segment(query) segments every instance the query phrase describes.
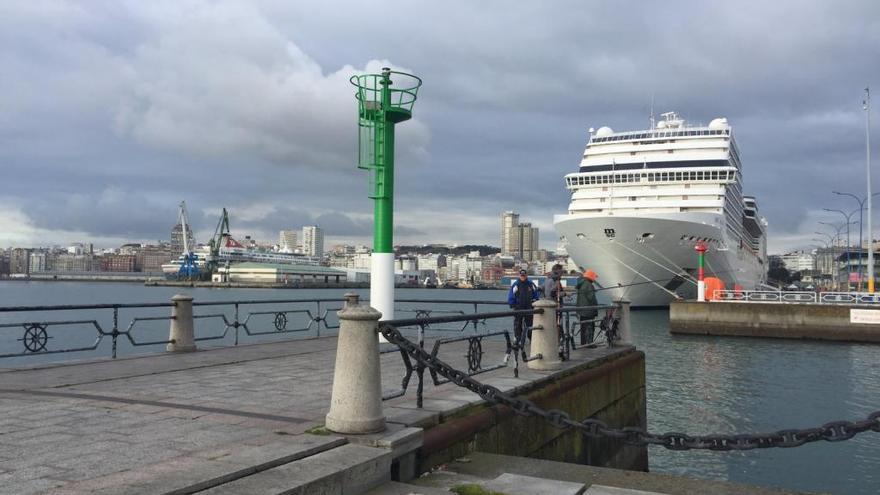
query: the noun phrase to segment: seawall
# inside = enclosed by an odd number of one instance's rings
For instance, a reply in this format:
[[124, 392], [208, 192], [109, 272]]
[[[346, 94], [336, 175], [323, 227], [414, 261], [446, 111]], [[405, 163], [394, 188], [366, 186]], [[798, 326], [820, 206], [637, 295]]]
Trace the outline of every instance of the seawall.
[[670, 304], [670, 334], [685, 334], [777, 338], [880, 343], [880, 307], [805, 303], [712, 302], [675, 301]]
[[[576, 432], [559, 430], [542, 418], [516, 415], [509, 407], [481, 403], [445, 416], [441, 416], [438, 424], [425, 425], [424, 443], [420, 453], [420, 471], [425, 472], [434, 467], [468, 455], [476, 451], [631, 470], [648, 471], [647, 448], [629, 446], [615, 440], [587, 438]], [[584, 362], [578, 366], [533, 381], [516, 391], [517, 397], [530, 400], [545, 410], [559, 409], [568, 412], [573, 419], [581, 421], [588, 418], [599, 419], [615, 427], [646, 427], [645, 354], [632, 348], [623, 352]]]

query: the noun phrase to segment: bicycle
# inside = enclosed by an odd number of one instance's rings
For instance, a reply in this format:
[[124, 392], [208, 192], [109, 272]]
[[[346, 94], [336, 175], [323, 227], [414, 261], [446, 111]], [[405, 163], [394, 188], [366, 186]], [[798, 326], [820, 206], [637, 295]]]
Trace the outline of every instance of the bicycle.
[[[566, 324], [561, 339], [560, 347], [563, 360], [568, 360], [570, 357], [570, 352], [579, 348], [594, 348], [598, 347], [598, 343], [604, 340], [608, 348], [611, 347], [617, 342], [621, 340], [619, 328], [620, 322], [620, 317], [616, 313], [615, 308], [609, 308], [599, 322], [598, 329], [594, 335], [592, 341], [581, 345], [576, 344], [576, 337], [579, 337], [581, 333], [581, 322], [580, 318], [566, 318]], [[597, 319], [586, 320], [595, 324]]]

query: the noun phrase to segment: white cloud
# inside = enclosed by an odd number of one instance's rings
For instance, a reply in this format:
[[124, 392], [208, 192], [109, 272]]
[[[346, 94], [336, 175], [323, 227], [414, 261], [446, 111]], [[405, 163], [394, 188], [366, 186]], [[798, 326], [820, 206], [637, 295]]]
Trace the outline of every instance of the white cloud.
[[[219, 156], [232, 154], [255, 155], [276, 163], [331, 166], [350, 165], [357, 134], [357, 108], [349, 78], [355, 74], [378, 71], [385, 66], [395, 67], [388, 60], [369, 60], [361, 69], [346, 65], [332, 72], [325, 72], [319, 64], [249, 4], [222, 1], [163, 4], [171, 11], [151, 20], [153, 35], [136, 49], [129, 63], [131, 90], [116, 111], [116, 130], [149, 146], [193, 154]], [[428, 137], [427, 127], [417, 121], [408, 124], [406, 145], [418, 156], [423, 156]], [[185, 22], [168, 21], [183, 17]]]

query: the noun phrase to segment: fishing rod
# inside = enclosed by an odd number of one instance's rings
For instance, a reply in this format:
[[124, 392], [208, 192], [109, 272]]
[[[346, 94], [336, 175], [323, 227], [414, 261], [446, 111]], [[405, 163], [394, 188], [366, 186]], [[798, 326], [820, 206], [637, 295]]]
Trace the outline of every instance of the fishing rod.
[[[600, 287], [595, 292], [601, 291], [625, 288], [635, 286], [650, 284], [654, 284], [672, 281], [676, 278], [680, 278], [678, 276], [666, 278], [651, 280], [640, 282], [625, 284], [619, 283], [615, 285], [610, 285], [606, 287], [601, 285], [597, 280], [593, 282]], [[735, 271], [736, 270], [726, 270], [724, 271], [716, 272], [713, 274], [718, 275]]]

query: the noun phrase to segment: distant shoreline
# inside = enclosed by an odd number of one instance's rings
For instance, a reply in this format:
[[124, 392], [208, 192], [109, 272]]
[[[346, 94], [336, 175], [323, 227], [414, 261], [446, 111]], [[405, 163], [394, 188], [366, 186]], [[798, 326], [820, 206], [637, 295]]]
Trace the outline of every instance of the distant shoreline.
[[[187, 281], [160, 279], [154, 277], [85, 275], [57, 276], [6, 277], [0, 277], [0, 281], [31, 282], [80, 282], [99, 283], [104, 282], [142, 284], [147, 287], [190, 287], [228, 289], [255, 288], [266, 289], [315, 289], [338, 288], [369, 288], [370, 284], [366, 282], [320, 283], [314, 282], [301, 283], [296, 285], [281, 283], [241, 283], [202, 281]], [[489, 286], [476, 288], [445, 287], [441, 286], [436, 289], [469, 290], [507, 290], [504, 286]], [[396, 288], [418, 288], [425, 289], [426, 287], [398, 284]]]

